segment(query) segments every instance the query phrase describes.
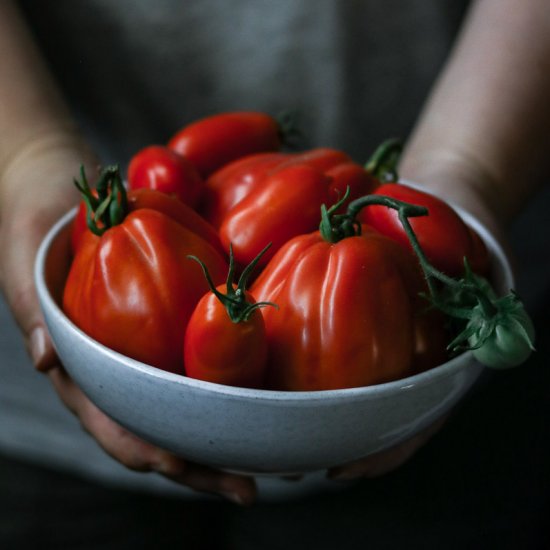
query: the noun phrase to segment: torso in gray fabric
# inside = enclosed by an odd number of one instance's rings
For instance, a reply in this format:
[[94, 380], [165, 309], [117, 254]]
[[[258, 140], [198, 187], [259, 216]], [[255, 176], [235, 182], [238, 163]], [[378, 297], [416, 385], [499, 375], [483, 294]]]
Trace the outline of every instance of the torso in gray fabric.
[[151, 0], [57, 0], [53, 2], [21, 2], [55, 72], [96, 145], [109, 161], [125, 162], [136, 149], [152, 142], [162, 143], [183, 124], [212, 113], [229, 110], [260, 110], [275, 114], [285, 110], [296, 111], [308, 146], [332, 146], [345, 149], [361, 162], [385, 136], [407, 136], [433, 80], [445, 58], [457, 28], [465, 2], [414, 1], [314, 0], [195, 1]]

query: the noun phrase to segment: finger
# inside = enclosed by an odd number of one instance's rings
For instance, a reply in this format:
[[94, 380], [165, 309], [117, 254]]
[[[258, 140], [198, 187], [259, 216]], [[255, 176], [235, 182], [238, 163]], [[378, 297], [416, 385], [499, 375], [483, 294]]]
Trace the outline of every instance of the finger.
[[445, 422], [447, 417], [444, 417], [433, 424], [412, 438], [394, 447], [348, 464], [330, 469], [327, 474], [327, 477], [334, 480], [345, 481], [357, 479], [362, 477], [369, 478], [379, 477], [396, 469], [407, 461], [430, 439], [439, 431]]
[[236, 504], [246, 506], [251, 504], [255, 501], [257, 494], [257, 488], [254, 478], [220, 471], [209, 467], [189, 462], [187, 462], [187, 466], [185, 470], [177, 475], [165, 474], [166, 476], [175, 481], [183, 484], [197, 491], [218, 495]]
[[176, 482], [198, 491], [218, 495], [235, 503], [246, 505], [252, 503], [256, 496], [256, 486], [253, 478], [227, 473], [189, 462], [142, 440], [116, 423], [95, 406], [83, 393], [62, 368], [51, 369], [49, 375], [64, 404], [78, 417], [83, 427], [109, 455], [128, 468], [139, 472], [155, 471]]
[[56, 365], [56, 356], [51, 342], [48, 335], [38, 301], [33, 278], [33, 267], [37, 249], [42, 238], [49, 226], [49, 221], [29, 216], [18, 215], [12, 220], [7, 220], [3, 223], [1, 247], [3, 252], [2, 265], [2, 285], [6, 300], [23, 334], [28, 351], [36, 367], [40, 370], [46, 370]]

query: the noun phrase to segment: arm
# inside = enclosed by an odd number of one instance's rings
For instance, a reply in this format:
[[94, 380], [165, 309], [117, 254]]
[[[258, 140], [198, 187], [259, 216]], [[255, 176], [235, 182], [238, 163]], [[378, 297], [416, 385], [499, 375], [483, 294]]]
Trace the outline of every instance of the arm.
[[457, 201], [482, 218], [491, 215], [495, 224], [506, 224], [519, 212], [541, 181], [542, 173], [550, 147], [550, 11], [546, 0], [477, 0], [473, 6], [446, 66], [436, 84], [406, 148], [401, 167], [401, 176], [420, 182], [449, 198]]
[[[502, 226], [510, 221], [521, 209], [540, 183], [550, 148], [550, 12], [547, 0], [476, 0], [465, 22], [454, 49], [435, 86], [404, 152], [400, 169], [401, 176], [419, 183], [448, 200], [453, 201], [479, 218], [498, 237]], [[445, 421], [440, 421], [412, 439], [393, 449], [329, 471], [329, 476], [338, 479], [378, 476], [394, 469], [406, 461], [437, 432]]]
[[220, 494], [238, 502], [248, 502], [254, 498], [255, 490], [253, 479], [218, 472], [183, 460], [140, 440], [109, 419], [88, 400], [58, 364], [38, 304], [33, 281], [33, 265], [37, 247], [49, 227], [79, 199], [71, 182], [83, 163], [93, 175], [97, 162], [93, 153], [82, 138], [22, 19], [12, 3], [7, 0], [0, 3], [0, 80], [3, 84], [0, 88], [0, 213], [1, 287], [19, 325], [30, 353], [37, 368], [47, 372], [62, 401], [78, 416], [82, 425], [110, 455], [130, 468], [141, 471], [157, 471], [178, 482], [200, 491]]

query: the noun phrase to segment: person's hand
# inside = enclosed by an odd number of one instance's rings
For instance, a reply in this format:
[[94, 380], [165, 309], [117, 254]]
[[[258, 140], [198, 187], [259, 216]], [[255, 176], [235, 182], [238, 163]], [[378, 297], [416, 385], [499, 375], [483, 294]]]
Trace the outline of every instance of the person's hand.
[[70, 378], [58, 361], [40, 310], [33, 280], [33, 266], [37, 249], [46, 232], [58, 218], [77, 202], [78, 196], [72, 183], [81, 163], [87, 165], [89, 175], [96, 174], [95, 160], [85, 147], [74, 144], [69, 136], [50, 136], [30, 145], [13, 158], [4, 172], [0, 184], [0, 249], [2, 253], [0, 268], [0, 283], [7, 302], [20, 328], [28, 350], [37, 369], [47, 373], [63, 403], [78, 417], [83, 427], [109, 455], [131, 469], [144, 472], [155, 471], [179, 483], [201, 492], [220, 495], [236, 503], [246, 504], [255, 500], [256, 488], [253, 478], [229, 474], [189, 462], [141, 440], [120, 426], [95, 407]]

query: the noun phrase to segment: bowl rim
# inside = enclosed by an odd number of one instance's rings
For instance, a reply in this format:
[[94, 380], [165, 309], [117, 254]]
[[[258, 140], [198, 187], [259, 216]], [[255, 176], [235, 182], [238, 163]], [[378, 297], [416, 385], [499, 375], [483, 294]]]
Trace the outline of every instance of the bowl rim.
[[[131, 358], [107, 347], [92, 338], [74, 324], [65, 314], [52, 296], [45, 281], [45, 267], [49, 252], [54, 241], [69, 224], [76, 215], [77, 207], [74, 207], [57, 221], [50, 229], [40, 244], [36, 257], [34, 269], [35, 286], [43, 309], [47, 309], [61, 322], [89, 346], [96, 348], [101, 354], [109, 356], [115, 363], [122, 364], [128, 368], [164, 381], [205, 391], [212, 392], [229, 397], [267, 400], [275, 402], [306, 402], [344, 399], [348, 400], [361, 399], [368, 395], [378, 397], [427, 385], [437, 379], [449, 377], [457, 371], [476, 362], [471, 351], [465, 352], [442, 364], [420, 373], [396, 380], [379, 384], [359, 387], [328, 390], [302, 391], [286, 391], [235, 387], [191, 378], [184, 375], [165, 371]], [[514, 282], [512, 269], [503, 247], [483, 224], [462, 208], [448, 201], [457, 212], [481, 237], [489, 249], [492, 256], [503, 269], [503, 278], [512, 289]], [[416, 183], [407, 180], [401, 182], [437, 196]]]

